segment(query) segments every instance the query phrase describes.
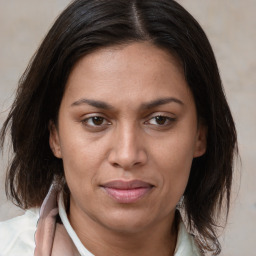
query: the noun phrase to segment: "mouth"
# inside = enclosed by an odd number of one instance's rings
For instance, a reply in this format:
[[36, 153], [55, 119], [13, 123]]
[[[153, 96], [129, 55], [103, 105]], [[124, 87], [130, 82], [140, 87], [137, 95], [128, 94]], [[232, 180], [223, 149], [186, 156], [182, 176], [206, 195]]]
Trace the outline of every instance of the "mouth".
[[115, 180], [109, 182], [102, 185], [101, 186], [111, 198], [115, 200], [116, 202], [125, 204], [132, 203], [136, 202], [137, 201], [146, 195], [152, 190], [154, 186], [152, 184], [139, 180], [126, 181], [120, 180]]

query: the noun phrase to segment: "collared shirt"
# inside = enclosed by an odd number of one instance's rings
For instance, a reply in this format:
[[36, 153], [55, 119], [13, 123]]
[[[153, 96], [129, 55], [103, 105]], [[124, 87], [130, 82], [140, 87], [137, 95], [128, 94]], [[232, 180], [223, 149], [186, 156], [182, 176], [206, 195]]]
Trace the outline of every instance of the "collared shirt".
[[[93, 254], [87, 250], [78, 237], [71, 225], [68, 219], [64, 205], [64, 202], [62, 194], [58, 194], [53, 185], [52, 186], [43, 203], [40, 210], [36, 208], [31, 209], [26, 211], [24, 215], [0, 223], [0, 256], [27, 256], [31, 255], [40, 256], [64, 256], [93, 256]], [[182, 221], [179, 225], [177, 242], [174, 256], [201, 256], [193, 237], [187, 231]], [[56, 223], [56, 216], [59, 214], [62, 224]]]

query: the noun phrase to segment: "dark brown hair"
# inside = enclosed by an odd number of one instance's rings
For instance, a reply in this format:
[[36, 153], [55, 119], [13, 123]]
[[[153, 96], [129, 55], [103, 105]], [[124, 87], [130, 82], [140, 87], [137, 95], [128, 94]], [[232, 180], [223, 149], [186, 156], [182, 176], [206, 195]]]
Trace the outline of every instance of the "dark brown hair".
[[193, 160], [189, 181], [184, 196], [183, 207], [190, 231], [196, 234], [201, 250], [211, 251], [218, 255], [220, 248], [215, 229], [218, 223], [216, 217], [224, 203], [227, 215], [229, 207], [234, 155], [237, 151], [237, 142], [235, 126], [223, 90], [222, 85], [214, 55], [208, 39], [197, 21], [182, 7], [173, 0], [77, 0], [70, 4], [58, 18], [43, 41], [20, 80], [16, 97], [9, 114], [1, 130], [1, 145], [3, 146], [7, 131], [10, 129], [14, 155], [9, 167], [6, 182], [7, 193], [21, 208], [40, 206], [54, 178], [58, 176], [60, 181], [64, 174], [61, 160], [54, 157], [49, 146], [49, 121], [57, 122], [59, 108], [67, 79], [75, 63], [82, 57], [102, 47], [124, 44], [137, 41], [149, 41], [154, 45], [162, 48], [178, 57], [182, 63], [186, 80], [193, 94], [199, 118], [205, 122], [208, 127], [207, 150], [203, 156]]

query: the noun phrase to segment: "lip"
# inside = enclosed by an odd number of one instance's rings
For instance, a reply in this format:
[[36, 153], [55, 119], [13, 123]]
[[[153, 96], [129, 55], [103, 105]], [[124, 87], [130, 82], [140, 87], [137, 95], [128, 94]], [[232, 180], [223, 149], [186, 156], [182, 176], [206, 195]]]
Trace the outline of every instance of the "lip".
[[152, 184], [139, 180], [124, 181], [122, 180], [115, 180], [106, 183], [100, 186], [107, 192], [107, 194], [118, 203], [125, 203], [123, 204], [133, 203], [137, 201], [149, 193], [154, 186]]

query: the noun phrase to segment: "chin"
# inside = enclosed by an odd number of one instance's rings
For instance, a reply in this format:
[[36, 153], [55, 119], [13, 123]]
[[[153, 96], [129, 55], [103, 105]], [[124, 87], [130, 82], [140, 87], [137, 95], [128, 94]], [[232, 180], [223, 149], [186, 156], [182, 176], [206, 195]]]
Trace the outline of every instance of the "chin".
[[137, 211], [139, 210], [135, 210], [125, 209], [127, 210], [116, 211], [111, 214], [108, 211], [108, 216], [105, 216], [101, 221], [102, 225], [116, 232], [125, 234], [129, 234], [140, 232], [148, 228], [153, 221], [152, 219], [149, 219], [150, 214], [151, 213], [144, 213]]

